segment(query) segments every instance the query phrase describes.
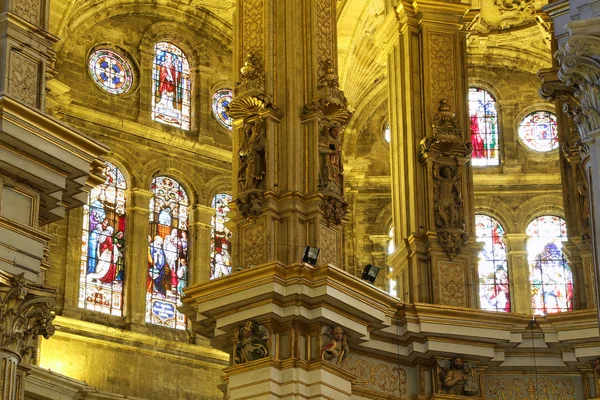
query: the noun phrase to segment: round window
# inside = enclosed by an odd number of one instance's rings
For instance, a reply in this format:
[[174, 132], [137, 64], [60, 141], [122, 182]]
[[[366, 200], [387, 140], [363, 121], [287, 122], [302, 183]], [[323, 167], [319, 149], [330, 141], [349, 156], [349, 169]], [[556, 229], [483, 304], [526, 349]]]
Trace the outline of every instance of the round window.
[[88, 66], [90, 75], [96, 84], [102, 89], [111, 94], [119, 94], [126, 93], [132, 87], [133, 81], [133, 75], [132, 68], [126, 60], [118, 54], [110, 50], [102, 49], [93, 52], [90, 57]]
[[520, 138], [527, 147], [533, 150], [541, 152], [545, 152], [557, 149], [559, 145], [557, 133], [556, 115], [547, 111], [538, 111], [529, 114], [521, 121], [518, 132]]
[[212, 111], [214, 116], [220, 124], [229, 130], [232, 130], [232, 120], [227, 113], [226, 108], [232, 100], [233, 94], [231, 90], [225, 88], [216, 91], [212, 98]]

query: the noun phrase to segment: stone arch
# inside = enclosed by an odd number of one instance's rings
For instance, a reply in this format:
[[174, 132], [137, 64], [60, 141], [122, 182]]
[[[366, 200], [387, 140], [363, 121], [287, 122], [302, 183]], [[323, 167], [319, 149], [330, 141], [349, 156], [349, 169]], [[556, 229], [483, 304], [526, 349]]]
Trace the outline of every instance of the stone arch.
[[232, 179], [230, 175], [224, 176], [216, 176], [211, 178], [205, 183], [207, 196], [206, 197], [207, 202], [206, 206], [211, 206], [211, 203], [215, 195], [222, 193], [232, 194]]
[[373, 225], [373, 229], [372, 234], [379, 235], [387, 235], [393, 223], [392, 208], [392, 201], [382, 208], [382, 209], [377, 216]]
[[141, 187], [148, 190], [154, 177], [160, 175], [165, 175], [171, 177], [179, 182], [185, 189], [190, 201], [190, 205], [199, 203], [206, 204], [206, 185], [204, 181], [204, 177], [200, 174], [191, 166], [184, 162], [174, 160], [169, 158], [167, 160], [155, 159], [148, 162], [142, 169], [140, 180]]
[[524, 233], [527, 227], [532, 220], [543, 215], [554, 215], [559, 217], [565, 219], [564, 211], [560, 194], [543, 194], [524, 201], [515, 211], [515, 219], [518, 223], [517, 227], [518, 231]]
[[516, 219], [513, 211], [501, 198], [482, 196], [475, 196], [475, 214], [485, 214], [499, 221], [507, 234], [512, 233], [517, 233], [521, 232], [517, 228]]

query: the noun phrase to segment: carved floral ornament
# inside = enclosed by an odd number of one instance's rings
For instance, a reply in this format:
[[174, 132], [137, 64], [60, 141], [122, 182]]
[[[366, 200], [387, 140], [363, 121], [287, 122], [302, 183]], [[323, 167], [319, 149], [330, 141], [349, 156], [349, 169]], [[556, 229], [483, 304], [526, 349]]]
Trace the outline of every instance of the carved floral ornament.
[[40, 335], [47, 339], [54, 334], [55, 328], [52, 323], [54, 315], [55, 300], [49, 297], [35, 296], [29, 293], [29, 289], [22, 274], [13, 278], [11, 286], [0, 289], [0, 347], [6, 348], [20, 356], [22, 365], [28, 365], [36, 357], [37, 340]]
[[590, 132], [600, 129], [600, 37], [589, 35], [573, 35], [554, 55], [560, 66], [557, 77], [568, 86], [573, 87], [575, 91], [574, 96], [578, 101], [578, 107], [570, 104], [566, 110], [577, 124], [582, 139], [586, 139]]

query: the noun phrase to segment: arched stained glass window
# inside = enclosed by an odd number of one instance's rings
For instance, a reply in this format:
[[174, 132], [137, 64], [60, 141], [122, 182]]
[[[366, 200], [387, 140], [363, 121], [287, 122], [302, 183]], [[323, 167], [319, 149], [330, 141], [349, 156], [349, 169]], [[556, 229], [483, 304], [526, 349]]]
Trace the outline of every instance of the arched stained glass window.
[[532, 221], [527, 228], [526, 232], [529, 237], [527, 245], [531, 289], [532, 293], [532, 307], [535, 314], [545, 314], [573, 310], [573, 280], [571, 270], [562, 251], [562, 243], [567, 240], [566, 223], [561, 218], [554, 216], [541, 216]]
[[104, 171], [106, 178], [104, 183], [92, 189], [88, 198], [88, 203], [83, 208], [84, 212], [80, 272], [79, 307], [114, 315], [121, 316], [123, 307], [123, 284], [125, 269], [125, 197], [126, 183], [123, 175], [117, 167], [107, 161]]
[[483, 242], [484, 246], [480, 254], [478, 266], [479, 276], [479, 289], [480, 305], [481, 309], [497, 311], [510, 312], [510, 297], [508, 273], [508, 266], [505, 246], [502, 240], [504, 233], [504, 229], [500, 223], [493, 218], [486, 215], [475, 215], [476, 229], [477, 242]]
[[159, 122], [178, 127], [185, 130], [190, 130], [191, 84], [189, 63], [183, 52], [176, 46], [170, 43], [164, 42], [159, 42], [154, 47], [155, 53], [153, 65], [152, 119]]
[[179, 313], [176, 308], [181, 305], [180, 299], [187, 284], [188, 278], [188, 197], [181, 185], [171, 177], [159, 176], [153, 179], [151, 186], [153, 197], [150, 201], [150, 226], [148, 238], [148, 272], [146, 280], [147, 293], [146, 298], [146, 322], [173, 328], [185, 329], [186, 325], [185, 315]]
[[498, 134], [498, 119], [495, 100], [487, 91], [477, 88], [469, 88], [469, 105], [470, 121], [471, 139], [473, 147], [472, 158], [472, 165], [477, 166], [499, 165]]
[[518, 132], [520, 138], [527, 147], [533, 150], [541, 152], [545, 152], [557, 149], [559, 145], [557, 133], [557, 124], [555, 114], [547, 111], [538, 111], [527, 115], [521, 122]]
[[212, 101], [212, 109], [213, 115], [218, 122], [224, 127], [229, 130], [232, 130], [232, 120], [227, 113], [226, 108], [232, 100], [233, 92], [229, 89], [220, 89], [213, 94]]
[[133, 74], [132, 69], [128, 62], [120, 55], [110, 50], [105, 49], [101, 49], [93, 52], [90, 56], [88, 64], [88, 68], [90, 75], [96, 84], [103, 90], [112, 94], [119, 94], [126, 93], [132, 87], [133, 81]]
[[232, 200], [232, 196], [228, 194], [218, 194], [213, 198], [212, 207], [216, 210], [212, 218], [211, 243], [211, 274], [210, 279], [215, 279], [227, 275], [231, 273], [230, 239], [231, 235], [230, 231], [224, 225], [229, 219], [226, 214], [231, 210], [228, 205]]

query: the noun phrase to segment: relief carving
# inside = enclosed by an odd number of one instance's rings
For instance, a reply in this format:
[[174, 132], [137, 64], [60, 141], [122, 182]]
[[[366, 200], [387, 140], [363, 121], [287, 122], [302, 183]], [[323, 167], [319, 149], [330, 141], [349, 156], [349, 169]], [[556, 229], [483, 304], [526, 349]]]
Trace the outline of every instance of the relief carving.
[[248, 321], [242, 326], [236, 327], [234, 331], [234, 350], [233, 365], [237, 365], [264, 358], [269, 356], [269, 351], [267, 342], [269, 338], [269, 332], [264, 326], [257, 324], [252, 321]]
[[12, 7], [11, 11], [26, 21], [36, 26], [40, 27], [41, 17], [40, 19], [43, 2], [39, 0], [21, 0], [17, 1], [12, 1], [11, 3]]
[[320, 191], [337, 196], [342, 197], [344, 188], [343, 173], [343, 167], [341, 149], [340, 127], [336, 125], [329, 127], [325, 126], [321, 129], [321, 133], [319, 139], [319, 169], [318, 178], [319, 182], [318, 186]]
[[443, 262], [439, 264], [438, 272], [434, 283], [439, 297], [438, 301], [442, 304], [451, 306], [464, 307], [466, 306], [466, 293], [465, 288], [466, 284], [465, 279], [464, 268], [461, 263], [451, 262]]
[[316, 39], [317, 47], [317, 61], [321, 63], [333, 58], [333, 45], [334, 41], [332, 24], [333, 18], [332, 16], [335, 5], [333, 1], [329, 0], [316, 1], [316, 19], [317, 41]]
[[0, 292], [0, 347], [6, 348], [22, 357], [20, 365], [29, 365], [36, 356], [38, 336], [42, 336], [47, 339], [54, 334], [55, 330], [53, 325], [55, 300], [49, 297], [36, 296], [31, 293], [22, 274], [13, 278], [11, 287], [3, 288]]
[[465, 224], [465, 220], [463, 212], [463, 201], [461, 193], [461, 184], [462, 168], [445, 165], [440, 165], [436, 163], [433, 167], [434, 188], [433, 188], [435, 220], [435, 225], [436, 229], [458, 228], [464, 230]]
[[338, 326], [332, 329], [330, 326], [324, 326], [321, 331], [323, 345], [321, 351], [322, 359], [328, 362], [339, 366], [349, 353], [349, 349], [347, 341], [347, 337], [342, 327]]
[[320, 256], [321, 264], [328, 264], [337, 265], [337, 232], [325, 226], [321, 226], [320, 237], [320, 249], [321, 247]]
[[248, 226], [244, 227], [244, 242], [244, 251], [243, 255], [244, 259], [244, 266], [247, 268], [254, 265], [258, 265], [266, 262], [266, 251], [267, 242], [265, 232], [265, 225], [264, 221], [260, 221]]
[[355, 360], [349, 357], [344, 360], [342, 368], [357, 376], [353, 384], [359, 388], [377, 391], [400, 397], [407, 394], [407, 373], [403, 368], [395, 366], [391, 368], [387, 365], [382, 363], [376, 364], [361, 359]]
[[441, 388], [440, 392], [454, 395], [467, 396], [479, 396], [479, 381], [478, 376], [475, 372], [475, 363], [464, 361], [463, 357], [459, 355], [455, 355], [451, 360], [445, 359], [437, 359], [438, 373]]
[[575, 385], [572, 379], [568, 378], [552, 380], [546, 378], [530, 379], [527, 381], [520, 378], [514, 378], [507, 382], [505, 379], [493, 379], [488, 380], [487, 389], [491, 396], [489, 400], [574, 400]]
[[432, 105], [434, 106], [444, 99], [448, 99], [447, 104], [454, 109], [455, 70], [454, 62], [454, 46], [453, 35], [444, 33], [432, 32], [429, 37], [431, 43], [430, 50], [431, 66], [430, 70], [431, 92]]
[[526, 24], [535, 21], [536, 15], [534, 2], [530, 0], [496, 0], [495, 4], [499, 8], [500, 14], [500, 19], [499, 26], [502, 30]]
[[264, 44], [264, 0], [244, 0], [242, 3], [242, 11], [241, 22], [239, 25], [243, 28], [242, 45], [242, 54], [253, 54], [257, 55], [259, 60], [262, 60]]
[[39, 64], [35, 61], [13, 50], [10, 57], [9, 93], [13, 95], [24, 103], [32, 107], [37, 107], [37, 103], [39, 80]]
[[243, 127], [244, 135], [244, 140], [238, 150], [240, 163], [238, 173], [238, 188], [239, 192], [256, 189], [263, 189], [264, 185], [264, 177], [266, 173], [265, 153], [266, 147], [265, 121], [262, 119], [246, 122]]

